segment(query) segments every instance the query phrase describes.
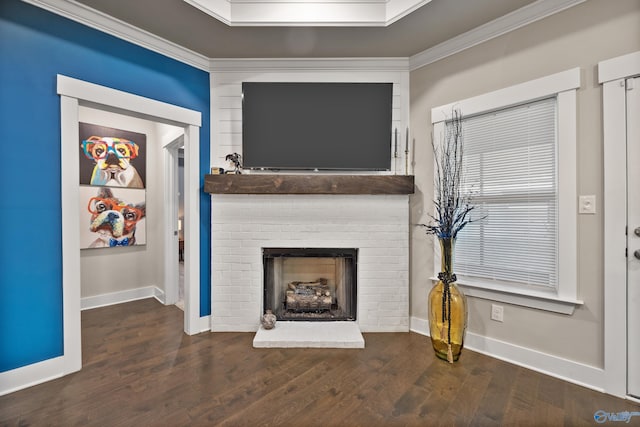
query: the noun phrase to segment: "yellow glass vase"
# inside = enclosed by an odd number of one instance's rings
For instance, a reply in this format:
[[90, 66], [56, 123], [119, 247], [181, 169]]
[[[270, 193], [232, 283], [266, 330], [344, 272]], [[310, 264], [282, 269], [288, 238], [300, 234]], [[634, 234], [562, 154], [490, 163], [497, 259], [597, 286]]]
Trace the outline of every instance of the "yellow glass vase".
[[453, 259], [455, 239], [447, 238], [440, 238], [441, 255], [441, 271], [438, 276], [439, 280], [432, 288], [428, 295], [429, 322], [430, 334], [433, 347], [437, 357], [452, 363], [458, 360], [462, 351], [467, 322], [467, 305], [466, 298], [455, 282], [456, 278], [453, 272]]

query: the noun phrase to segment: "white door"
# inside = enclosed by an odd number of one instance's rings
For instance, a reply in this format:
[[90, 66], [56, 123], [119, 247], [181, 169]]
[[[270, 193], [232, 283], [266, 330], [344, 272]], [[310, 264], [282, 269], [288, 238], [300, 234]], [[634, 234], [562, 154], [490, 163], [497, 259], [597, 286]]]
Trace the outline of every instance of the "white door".
[[628, 273], [627, 277], [628, 325], [628, 368], [627, 387], [630, 395], [640, 398], [640, 78], [627, 79], [627, 166], [628, 210], [627, 214], [628, 222]]

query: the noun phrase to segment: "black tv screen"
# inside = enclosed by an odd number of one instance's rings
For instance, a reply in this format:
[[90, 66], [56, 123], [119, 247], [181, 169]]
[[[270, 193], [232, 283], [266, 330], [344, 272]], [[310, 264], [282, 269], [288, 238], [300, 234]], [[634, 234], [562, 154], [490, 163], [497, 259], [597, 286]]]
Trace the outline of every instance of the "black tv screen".
[[242, 111], [242, 155], [243, 167], [251, 169], [328, 170], [390, 170], [391, 161], [392, 119], [392, 83], [285, 83], [243, 82], [242, 87], [243, 94]]

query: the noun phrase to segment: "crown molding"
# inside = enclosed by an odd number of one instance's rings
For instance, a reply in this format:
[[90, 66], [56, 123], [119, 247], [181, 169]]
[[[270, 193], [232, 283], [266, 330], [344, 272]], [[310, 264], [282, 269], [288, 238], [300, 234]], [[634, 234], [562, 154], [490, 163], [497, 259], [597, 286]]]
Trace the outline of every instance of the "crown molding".
[[409, 59], [409, 69], [412, 71], [430, 64], [515, 30], [584, 2], [585, 0], [539, 0], [471, 30], [412, 56]]
[[25, 2], [106, 33], [194, 67], [209, 72], [209, 59], [206, 57], [146, 31], [72, 0], [21, 0]]
[[387, 14], [386, 26], [390, 25], [412, 13], [421, 7], [432, 1], [433, 0], [424, 0], [417, 2], [410, 0], [396, 0], [396, 1], [388, 3], [386, 12]]
[[183, 0], [184, 2], [217, 19], [223, 23], [230, 26], [232, 23], [225, 17], [230, 16], [231, 12], [231, 3], [228, 1], [224, 1], [212, 3], [206, 8], [200, 1], [196, 0]]
[[307, 58], [293, 59], [287, 58], [265, 59], [256, 58], [236, 59], [231, 58], [227, 59], [222, 59], [211, 59], [209, 68], [211, 72], [218, 72], [267, 71], [303, 71], [307, 70], [312, 71], [348, 71], [352, 70], [359, 71], [403, 71], [407, 72], [409, 68], [409, 58]]

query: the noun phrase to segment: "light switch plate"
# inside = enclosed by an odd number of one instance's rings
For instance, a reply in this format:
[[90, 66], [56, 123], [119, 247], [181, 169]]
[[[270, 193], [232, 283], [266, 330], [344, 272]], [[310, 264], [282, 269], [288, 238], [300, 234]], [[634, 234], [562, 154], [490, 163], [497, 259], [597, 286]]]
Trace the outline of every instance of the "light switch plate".
[[581, 195], [579, 198], [579, 214], [596, 214], [596, 195]]

